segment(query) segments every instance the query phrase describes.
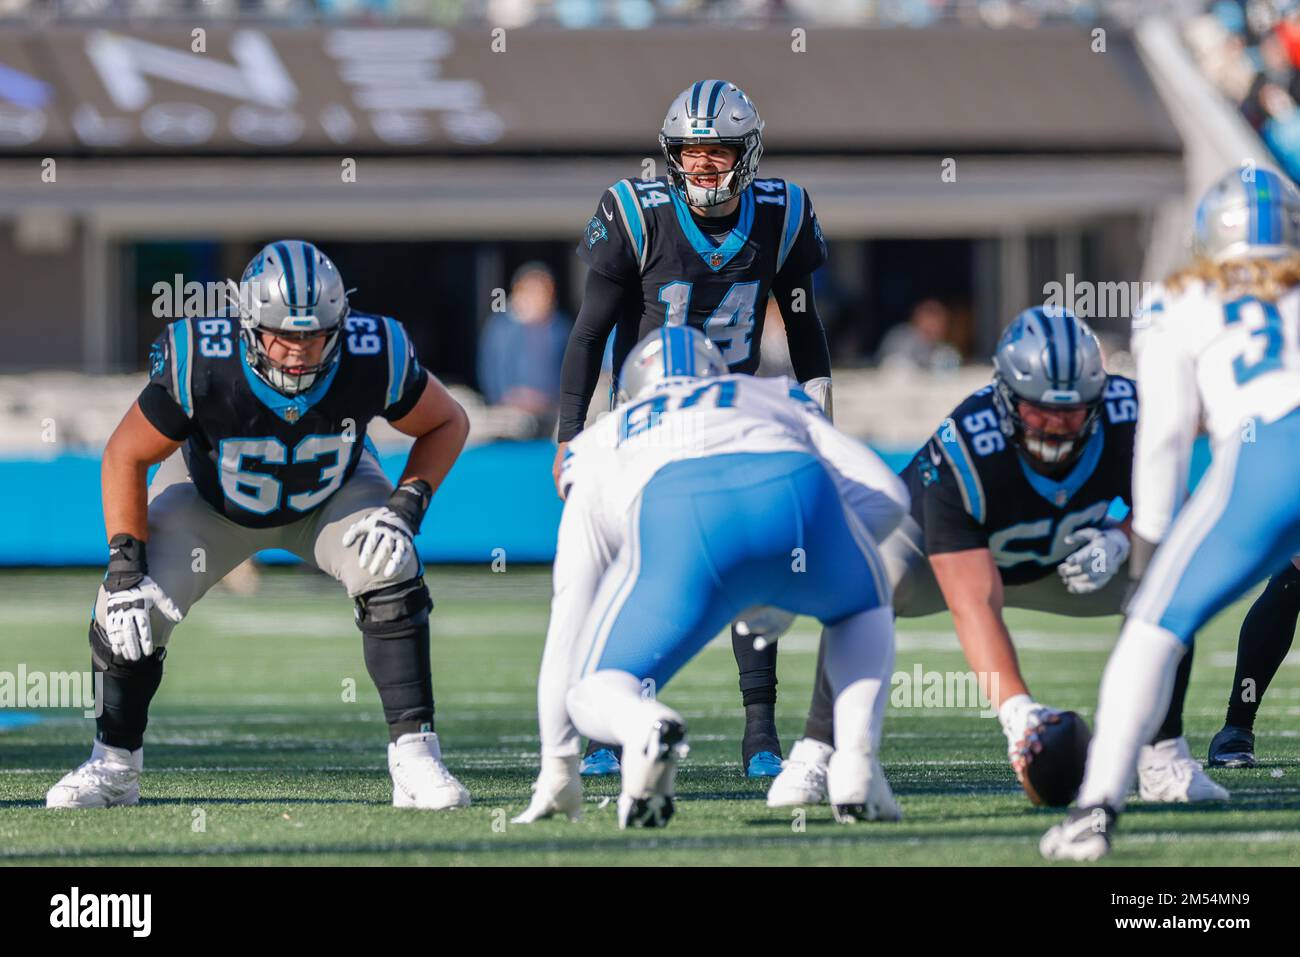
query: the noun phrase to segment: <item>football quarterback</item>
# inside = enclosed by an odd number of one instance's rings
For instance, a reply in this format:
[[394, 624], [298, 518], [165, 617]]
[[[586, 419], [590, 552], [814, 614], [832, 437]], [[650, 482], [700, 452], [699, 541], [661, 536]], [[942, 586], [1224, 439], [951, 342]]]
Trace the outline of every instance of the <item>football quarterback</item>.
[[[566, 499], [558, 537], [551, 616], [538, 684], [542, 766], [531, 804], [516, 822], [580, 813], [579, 733], [623, 747], [619, 826], [662, 826], [673, 813], [674, 775], [687, 730], [682, 716], [656, 699], [667, 683], [731, 619], [761, 605], [814, 616], [825, 623], [826, 671], [834, 699], [837, 745], [827, 772], [830, 801], [839, 821], [897, 819], [899, 811], [876, 757], [893, 655], [893, 628], [888, 581], [876, 547], [907, 511], [907, 489], [873, 452], [832, 428], [815, 402], [786, 377], [761, 379], [728, 373], [725, 355], [704, 334], [688, 326], [666, 325], [635, 346], [620, 371], [621, 405], [572, 442], [560, 478]], [[790, 561], [801, 552], [808, 564]]]
[[[621, 369], [634, 344], [658, 327], [684, 325], [699, 329], [715, 343], [730, 373], [754, 373], [758, 368], [766, 302], [774, 295], [786, 328], [793, 370], [806, 391], [830, 414], [830, 364], [825, 335], [812, 294], [812, 273], [826, 260], [826, 246], [807, 191], [791, 181], [757, 177], [764, 124], [750, 98], [734, 84], [714, 79], [695, 82], [672, 100], [658, 138], [666, 164], [666, 177], [620, 180], [602, 193], [576, 252], [589, 269], [583, 300], [563, 360], [557, 454], [554, 469], [558, 490], [568, 443], [583, 429], [609, 335], [614, 334], [613, 369]], [[775, 643], [756, 649], [754, 629], [742, 628], [732, 633], [747, 719], [741, 758], [750, 776], [771, 776], [779, 770], [780, 748], [774, 721], [776, 690]], [[588, 761], [588, 769], [618, 770], [607, 752]]]
[[[262, 549], [283, 548], [338, 580], [353, 600], [367, 669], [378, 689], [389, 731], [388, 759], [396, 807], [439, 809], [469, 804], [469, 794], [443, 764], [434, 718], [428, 618], [432, 605], [413, 543], [432, 495], [455, 462], [468, 434], [468, 417], [440, 383], [421, 366], [401, 324], [391, 318], [351, 310], [342, 279], [332, 261], [310, 243], [288, 239], [266, 245], [250, 262], [239, 285], [237, 314], [172, 322], [152, 346], [149, 382], [108, 441], [103, 460], [103, 502], [109, 549], [107, 572], [97, 595], [89, 631], [93, 669], [103, 679], [103, 705], [90, 758], [47, 791], [49, 808], [97, 808], [138, 803], [148, 707], [161, 681], [171, 632], [207, 590], [237, 565]], [[415, 439], [396, 490], [381, 471], [365, 429], [376, 414]], [[147, 468], [162, 463], [146, 490]]]
[[[1197, 631], [1216, 613], [1300, 551], [1300, 496], [1290, 475], [1300, 434], [1300, 346], [1294, 332], [1300, 322], [1300, 190], [1277, 173], [1247, 166], [1227, 173], [1200, 199], [1193, 226], [1194, 262], [1157, 288], [1134, 322], [1133, 345], [1140, 387], [1162, 401], [1147, 404], [1137, 431], [1131, 577], [1138, 585], [1101, 681], [1094, 739], [1075, 810], [1041, 839], [1040, 852], [1049, 859], [1094, 860], [1110, 852], [1112, 827], [1125, 802], [1140, 751], [1172, 695], [1179, 664], [1188, 657]], [[1185, 503], [1191, 447], [1203, 419], [1213, 447], [1213, 462]]]
[[[1099, 342], [1088, 326], [1067, 311], [1034, 307], [1019, 314], [1003, 332], [994, 355], [994, 382], [970, 396], [943, 422], [902, 473], [912, 495], [911, 515], [882, 547], [893, 580], [896, 614], [907, 618], [949, 609], [963, 653], [998, 710], [1012, 768], [1035, 804], [1063, 789], [1038, 785], [1029, 767], [1048, 742], [1062, 741], [1072, 750], [1075, 786], [1081, 775], [1084, 752], [1079, 733], [1059, 734], [1052, 726], [1064, 721], [1068, 730], [1082, 722], [1035, 701], [1029, 694], [1002, 611], [1003, 607], [1027, 608], [1075, 617], [1108, 616], [1120, 612], [1127, 582], [1116, 575], [1130, 551], [1127, 527], [1107, 519], [1115, 500], [1131, 501], [1133, 442], [1139, 411], [1134, 381], [1105, 373]], [[1181, 729], [1182, 700], [1191, 663], [1187, 663], [1167, 718], [1142, 755], [1142, 794], [1148, 800], [1185, 801], [1220, 799], [1227, 797], [1191, 757]], [[825, 763], [831, 744], [831, 705], [819, 680], [805, 732], [767, 795], [771, 807], [824, 801]]]

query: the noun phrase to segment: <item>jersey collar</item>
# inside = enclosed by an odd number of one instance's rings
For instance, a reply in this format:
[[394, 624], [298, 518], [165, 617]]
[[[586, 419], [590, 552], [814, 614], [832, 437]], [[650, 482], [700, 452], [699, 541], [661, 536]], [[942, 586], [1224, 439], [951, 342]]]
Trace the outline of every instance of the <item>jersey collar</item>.
[[715, 272], [725, 267], [744, 246], [749, 237], [754, 217], [754, 203], [751, 186], [741, 194], [739, 219], [724, 241], [716, 247], [697, 226], [687, 205], [677, 194], [675, 190], [669, 191], [680, 227], [687, 240], [708, 267]]
[[328, 372], [317, 380], [309, 389], [294, 396], [284, 395], [270, 386], [251, 369], [247, 355], [247, 343], [241, 338], [239, 351], [242, 369], [252, 392], [266, 407], [283, 420], [291, 424], [295, 423], [327, 393], [341, 363], [342, 356], [332, 363]]
[[1029, 466], [1022, 455], [1017, 454], [1017, 458], [1024, 474], [1032, 488], [1043, 498], [1056, 507], [1064, 507], [1085, 483], [1095, 470], [1101, 457], [1104, 445], [1104, 427], [1098, 422], [1098, 427], [1088, 442], [1080, 459], [1073, 469], [1062, 479], [1058, 481], [1043, 475]]

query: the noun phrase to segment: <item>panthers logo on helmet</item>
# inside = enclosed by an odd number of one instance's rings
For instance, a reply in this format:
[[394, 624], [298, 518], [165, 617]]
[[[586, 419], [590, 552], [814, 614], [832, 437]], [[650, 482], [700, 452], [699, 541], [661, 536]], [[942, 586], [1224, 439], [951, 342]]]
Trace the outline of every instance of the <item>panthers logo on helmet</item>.
[[589, 249], [595, 246], [597, 242], [607, 240], [608, 236], [608, 229], [597, 217], [593, 216], [588, 224], [585, 237], [586, 244]]

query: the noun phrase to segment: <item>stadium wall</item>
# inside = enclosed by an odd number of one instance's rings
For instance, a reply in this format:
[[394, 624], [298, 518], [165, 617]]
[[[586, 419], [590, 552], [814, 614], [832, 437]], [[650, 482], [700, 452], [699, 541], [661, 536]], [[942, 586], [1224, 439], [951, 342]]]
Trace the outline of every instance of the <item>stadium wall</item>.
[[[416, 542], [422, 559], [430, 563], [550, 562], [554, 558], [556, 533], [562, 508], [550, 477], [555, 445], [548, 441], [490, 443], [467, 449], [435, 497]], [[99, 457], [86, 454], [64, 454], [45, 458], [9, 458], [0, 460], [0, 498], [24, 504], [11, 513], [0, 541], [0, 566], [101, 565], [106, 559], [101, 505]], [[914, 452], [912, 448], [875, 448], [892, 469], [901, 470]], [[405, 462], [405, 453], [381, 454], [381, 464], [390, 478], [397, 479]], [[1202, 439], [1193, 458], [1193, 483], [1209, 462], [1209, 448]], [[296, 561], [288, 552], [266, 552], [261, 559], [275, 563]]]

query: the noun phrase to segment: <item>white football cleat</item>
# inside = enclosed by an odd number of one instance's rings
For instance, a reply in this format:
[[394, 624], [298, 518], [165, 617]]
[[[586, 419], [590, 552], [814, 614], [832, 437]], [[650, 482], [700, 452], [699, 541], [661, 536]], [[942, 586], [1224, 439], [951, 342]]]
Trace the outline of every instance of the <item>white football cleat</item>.
[[836, 750], [830, 758], [827, 773], [827, 794], [835, 820], [842, 823], [866, 820], [899, 821], [902, 817], [902, 813], [894, 798], [883, 770], [873, 755], [856, 754]]
[[437, 734], [431, 731], [404, 734], [388, 745], [388, 764], [393, 783], [393, 807], [435, 810], [469, 806], [471, 801], [469, 792], [451, 773], [442, 762]]
[[580, 820], [582, 813], [583, 790], [580, 772], [580, 760], [577, 756], [563, 757], [544, 757], [540, 773], [533, 787], [533, 796], [527, 809], [510, 821], [515, 824], [526, 824], [561, 814], [571, 821]]
[[827, 799], [827, 768], [834, 750], [832, 746], [811, 738], [800, 738], [794, 744], [787, 759], [783, 762], [781, 771], [773, 781], [767, 794], [766, 804], [770, 808], [781, 808], [823, 804]]
[[1110, 808], [1103, 806], [1072, 808], [1068, 813], [1066, 820], [1048, 830], [1040, 840], [1039, 849], [1044, 859], [1058, 861], [1095, 861], [1106, 855], [1111, 849], [1109, 833], [1113, 827], [1116, 816]]
[[664, 827], [674, 814], [675, 775], [678, 761], [689, 751], [685, 742], [685, 722], [680, 716], [659, 718], [651, 729], [643, 748], [624, 746], [622, 765], [622, 789], [618, 803], [619, 829], [631, 827]]
[[1138, 767], [1139, 796], [1146, 801], [1168, 803], [1185, 803], [1229, 801], [1230, 793], [1206, 774], [1200, 762], [1192, 758], [1186, 738], [1181, 737], [1143, 746], [1139, 754]]
[[143, 748], [131, 750], [106, 745], [96, 739], [89, 759], [50, 788], [46, 796], [46, 808], [101, 808], [134, 805], [139, 802], [139, 777], [143, 764]]

